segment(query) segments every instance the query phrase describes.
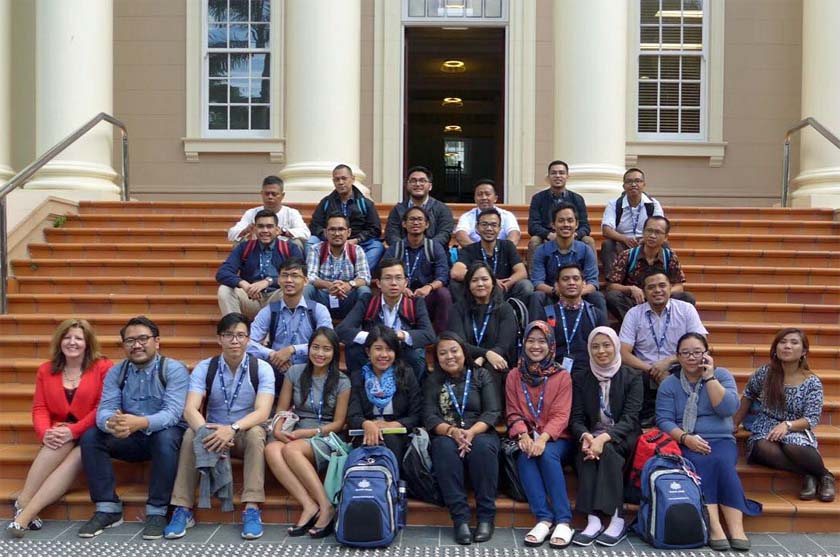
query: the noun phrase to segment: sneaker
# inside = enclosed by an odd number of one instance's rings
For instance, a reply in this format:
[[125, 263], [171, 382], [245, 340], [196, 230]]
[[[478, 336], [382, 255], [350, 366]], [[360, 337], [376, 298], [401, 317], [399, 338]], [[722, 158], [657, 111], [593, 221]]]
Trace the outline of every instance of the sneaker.
[[253, 508], [246, 508], [243, 514], [243, 525], [241, 535], [242, 538], [247, 539], [255, 539], [260, 538], [263, 534], [263, 527], [261, 521], [261, 513], [259, 509]]
[[13, 521], [8, 524], [6, 529], [9, 534], [15, 537], [20, 538], [24, 537], [25, 533], [27, 529], [20, 525], [14, 521]]
[[[43, 526], [43, 520], [36, 516], [28, 525], [26, 529], [31, 530], [40, 530]], [[19, 506], [18, 501], [14, 501], [14, 506], [15, 514], [14, 512], [15, 520], [23, 510]]]
[[164, 529], [166, 526], [166, 519], [165, 515], [148, 515], [146, 518], [145, 525], [142, 534], [142, 538], [145, 540], [152, 540], [161, 539], [164, 534]]
[[193, 527], [195, 524], [191, 510], [184, 507], [175, 507], [170, 522], [163, 531], [163, 536], [167, 539], [177, 539], [183, 537], [185, 534], [187, 529]]
[[95, 512], [92, 518], [79, 528], [78, 536], [82, 538], [92, 538], [102, 533], [104, 529], [118, 526], [123, 523], [123, 518], [122, 513]]

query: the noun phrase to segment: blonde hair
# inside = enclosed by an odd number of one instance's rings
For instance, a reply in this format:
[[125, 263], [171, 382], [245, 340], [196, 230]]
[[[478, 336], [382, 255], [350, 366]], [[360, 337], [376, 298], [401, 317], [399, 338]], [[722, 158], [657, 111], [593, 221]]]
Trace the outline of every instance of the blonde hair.
[[69, 330], [73, 328], [80, 328], [83, 332], [86, 346], [81, 368], [83, 373], [93, 362], [101, 357], [100, 349], [100, 345], [93, 328], [87, 320], [79, 318], [73, 318], [62, 321], [53, 334], [51, 339], [50, 348], [52, 368], [52, 373], [57, 373], [64, 370], [66, 363], [66, 359], [61, 349], [61, 342]]

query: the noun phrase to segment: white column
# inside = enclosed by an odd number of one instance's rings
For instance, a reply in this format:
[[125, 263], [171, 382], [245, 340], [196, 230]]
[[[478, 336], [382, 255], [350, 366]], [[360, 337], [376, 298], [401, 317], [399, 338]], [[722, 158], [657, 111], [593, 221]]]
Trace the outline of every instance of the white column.
[[627, 4], [612, 0], [556, 0], [554, 4], [554, 33], [555, 55], [554, 60], [555, 78], [554, 157], [566, 161], [570, 167], [569, 188], [584, 196], [588, 203], [603, 203], [620, 193], [625, 157], [625, 108], [627, 45]]
[[290, 0], [285, 5], [285, 76], [286, 166], [280, 173], [285, 183], [286, 199], [290, 201], [315, 201], [333, 189], [330, 172], [336, 164], [343, 163], [354, 169], [358, 186], [366, 177], [359, 168], [360, 148], [360, 124], [361, 0]]
[[[113, 113], [113, 5], [111, 0], [36, 0], [36, 149], [39, 156], [99, 112]], [[109, 124], [100, 124], [49, 164], [25, 188], [29, 190], [52, 190], [65, 197], [111, 199], [118, 197], [119, 189], [115, 184], [116, 174], [112, 167], [113, 150], [112, 129]]]
[[0, 0], [0, 184], [4, 183], [14, 174], [11, 164], [11, 75], [11, 0]]
[[[801, 95], [802, 117], [813, 117], [836, 135], [840, 136], [840, 96], [840, 35], [837, 30], [840, 26], [840, 3], [835, 0], [804, 0], [803, 5], [802, 56], [802, 84]], [[810, 127], [801, 131], [800, 173], [792, 182], [794, 206], [807, 207], [840, 208], [840, 151]]]

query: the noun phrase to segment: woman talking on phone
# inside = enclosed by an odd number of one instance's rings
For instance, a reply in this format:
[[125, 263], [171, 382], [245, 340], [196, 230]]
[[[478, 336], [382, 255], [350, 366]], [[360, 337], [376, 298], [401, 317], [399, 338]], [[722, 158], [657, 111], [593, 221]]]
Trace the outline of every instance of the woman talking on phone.
[[[702, 490], [709, 513], [710, 523], [709, 547], [719, 551], [735, 550], [746, 551], [751, 547], [743, 526], [743, 513], [752, 516], [760, 514], [762, 505], [747, 499], [736, 471], [737, 449], [733, 433], [733, 417], [739, 406], [739, 401], [736, 384], [730, 372], [723, 368], [715, 368], [706, 338], [698, 333], [686, 333], [677, 342], [677, 358], [681, 368], [679, 372], [665, 379], [660, 385], [656, 401], [656, 419], [658, 427], [680, 443], [684, 457], [693, 463], [702, 480]], [[728, 540], [718, 513], [722, 513], [729, 531]]]

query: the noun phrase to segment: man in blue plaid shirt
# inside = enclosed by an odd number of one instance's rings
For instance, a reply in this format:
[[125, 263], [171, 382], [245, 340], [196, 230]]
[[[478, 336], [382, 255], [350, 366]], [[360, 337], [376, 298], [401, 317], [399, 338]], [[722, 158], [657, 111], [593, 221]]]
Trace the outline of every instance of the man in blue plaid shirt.
[[343, 318], [359, 299], [368, 301], [371, 296], [370, 284], [371, 274], [364, 251], [358, 244], [349, 244], [350, 227], [348, 218], [340, 213], [332, 213], [327, 219], [327, 225], [325, 229], [327, 240], [312, 247], [309, 251], [307, 261], [309, 283], [304, 290], [304, 296], [308, 299], [325, 305], [330, 311], [333, 318]]

